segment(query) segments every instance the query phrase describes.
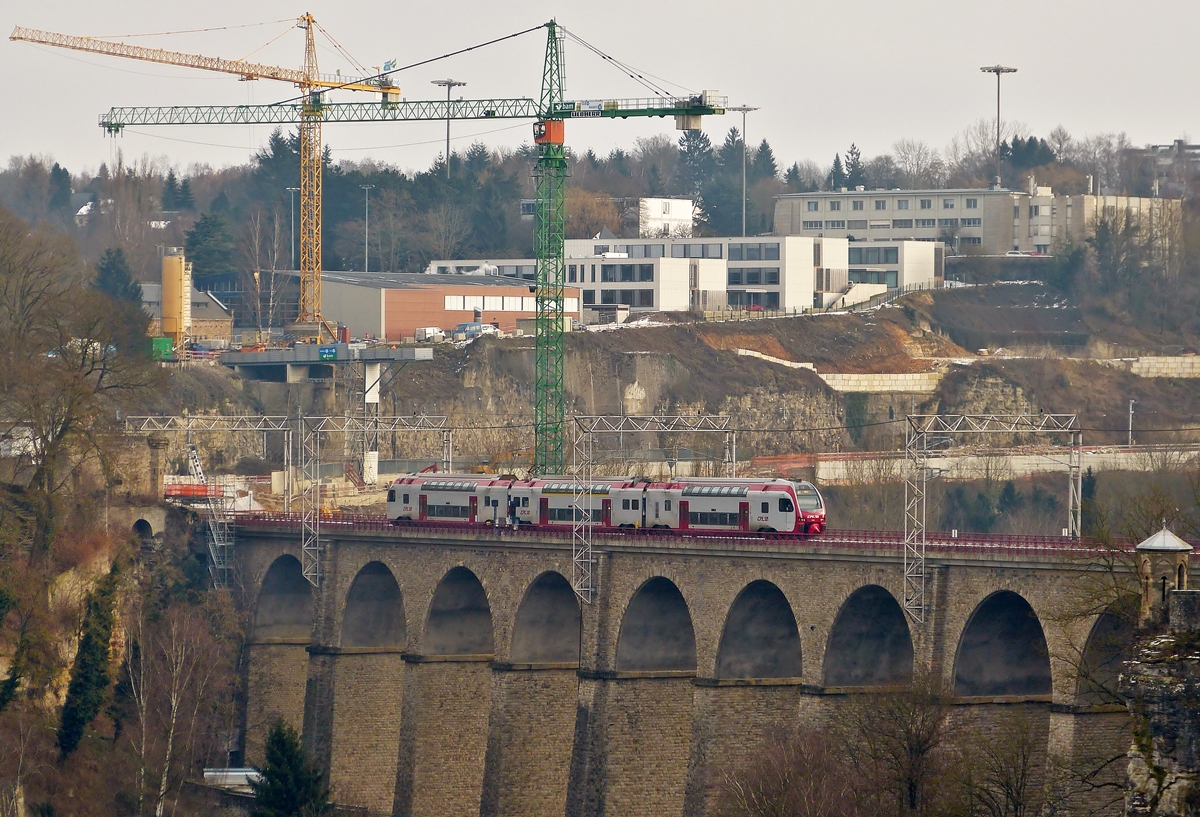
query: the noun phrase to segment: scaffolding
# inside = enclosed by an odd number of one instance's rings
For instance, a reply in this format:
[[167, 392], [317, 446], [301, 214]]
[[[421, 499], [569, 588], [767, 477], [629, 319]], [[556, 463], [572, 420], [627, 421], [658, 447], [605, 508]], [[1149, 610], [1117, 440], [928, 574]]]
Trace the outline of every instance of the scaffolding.
[[573, 510], [572, 545], [572, 587], [582, 602], [591, 603], [595, 591], [593, 537], [596, 521], [593, 517], [592, 499], [595, 477], [595, 440], [597, 436], [641, 432], [716, 432], [724, 435], [723, 458], [727, 477], [736, 478], [737, 449], [736, 444], [736, 430], [732, 428], [730, 418], [725, 415], [680, 415], [612, 416], [575, 416], [572, 467]]
[[904, 611], [916, 622], [923, 623], [926, 610], [926, 491], [931, 472], [930, 463], [931, 437], [967, 434], [1036, 434], [1064, 435], [1069, 438], [1068, 471], [1069, 483], [1068, 536], [1079, 538], [1081, 531], [1082, 437], [1075, 414], [1023, 414], [935, 415], [908, 415], [906, 434], [906, 463], [903, 572], [904, 570]]
[[195, 446], [188, 444], [188, 463], [191, 476], [206, 486], [205, 501], [201, 515], [205, 524], [206, 538], [211, 561], [209, 569], [215, 587], [227, 587], [234, 544], [233, 536], [225, 506], [223, 490], [218, 496], [211, 491]]

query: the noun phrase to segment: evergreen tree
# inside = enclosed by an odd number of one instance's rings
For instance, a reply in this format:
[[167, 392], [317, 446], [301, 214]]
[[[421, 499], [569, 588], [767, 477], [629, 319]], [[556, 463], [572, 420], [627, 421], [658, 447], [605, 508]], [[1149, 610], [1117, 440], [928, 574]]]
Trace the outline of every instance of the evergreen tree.
[[716, 168], [716, 160], [711, 142], [706, 134], [698, 130], [687, 130], [679, 139], [679, 159], [682, 175], [689, 195], [695, 198], [699, 196], [702, 187], [712, 176]]
[[70, 679], [57, 736], [61, 760], [65, 758], [77, 748], [85, 729], [103, 708], [110, 679], [109, 674], [110, 647], [113, 627], [113, 605], [119, 574], [118, 564], [114, 563], [107, 576], [98, 583], [95, 589], [89, 596], [76, 655], [70, 674]]
[[743, 143], [741, 134], [736, 127], [731, 127], [727, 134], [724, 142], [717, 152], [718, 163], [723, 167], [729, 169], [737, 168], [740, 174], [741, 163], [743, 158]]
[[754, 153], [748, 174], [750, 182], [754, 182], [766, 179], [775, 179], [778, 174], [778, 168], [776, 160], [768, 141], [764, 138]]
[[200, 218], [186, 234], [185, 247], [187, 256], [193, 264], [194, 274], [197, 279], [218, 275], [234, 273], [234, 250], [235, 244], [229, 220], [221, 211], [214, 209]]
[[839, 154], [835, 154], [835, 158], [829, 176], [829, 188], [835, 190], [847, 186], [847, 177]]
[[69, 208], [72, 193], [70, 172], [55, 162], [49, 173], [50, 196], [48, 204], [50, 210], [61, 210]]
[[179, 210], [186, 211], [191, 211], [195, 209], [195, 201], [190, 186], [190, 179], [184, 178], [180, 183], [179, 193], [176, 199], [176, 205]]
[[161, 206], [164, 211], [174, 211], [179, 209], [180, 185], [176, 176], [172, 169], [168, 174], [164, 183], [161, 201]]
[[116, 302], [125, 302], [142, 306], [142, 289], [140, 283], [133, 279], [125, 252], [119, 248], [110, 248], [105, 250], [100, 260], [96, 265], [97, 276], [93, 282], [93, 288], [106, 294]]
[[866, 184], [866, 173], [861, 158], [861, 152], [853, 142], [847, 152], [847, 156], [845, 164], [846, 186], [852, 189], [858, 186]]
[[329, 792], [317, 764], [307, 756], [302, 747], [296, 730], [280, 720], [271, 725], [266, 741], [264, 766], [258, 769], [262, 777], [251, 785], [254, 796], [251, 817], [320, 817], [332, 813], [332, 806], [329, 802]]

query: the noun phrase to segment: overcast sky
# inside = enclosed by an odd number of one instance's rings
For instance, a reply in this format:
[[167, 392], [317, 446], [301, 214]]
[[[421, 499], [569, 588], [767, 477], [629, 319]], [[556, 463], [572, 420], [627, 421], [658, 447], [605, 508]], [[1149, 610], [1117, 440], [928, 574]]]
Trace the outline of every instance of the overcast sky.
[[[1198, 0], [1007, 0], [863, 0], [837, 3], [808, 0], [729, 0], [567, 2], [471, 0], [414, 3], [276, 2], [217, 0], [195, 3], [136, 0], [60, 0], [44, 3], [0, 3], [0, 29], [7, 35], [15, 25], [96, 37], [239, 26], [220, 31], [134, 38], [132, 43], [299, 67], [304, 35], [285, 21], [309, 10], [352, 56], [369, 67], [391, 59], [407, 64], [539, 24], [552, 17], [590, 43], [641, 70], [691, 89], [718, 89], [736, 103], [762, 107], [748, 119], [751, 144], [767, 136], [782, 166], [807, 157], [826, 163], [853, 141], [866, 157], [886, 151], [899, 138], [920, 138], [939, 148], [977, 119], [994, 116], [995, 79], [978, 68], [1000, 62], [1020, 70], [1004, 79], [1004, 116], [1043, 136], [1060, 123], [1075, 135], [1124, 130], [1135, 144], [1161, 143], [1200, 133], [1195, 58], [1200, 12]], [[229, 126], [140, 128], [114, 140], [101, 136], [96, 116], [111, 106], [268, 103], [293, 96], [290, 86], [266, 80], [242, 83], [230, 76], [5, 41], [0, 44], [0, 69], [7, 78], [0, 132], [0, 157], [33, 153], [51, 157], [74, 171], [94, 169], [120, 147], [127, 157], [165, 157], [180, 170], [198, 162], [218, 167], [245, 163], [270, 132], [268, 127]], [[406, 99], [437, 98], [431, 80], [448, 76], [468, 82], [464, 97], [534, 96], [539, 92], [545, 36], [539, 31], [485, 50], [397, 75]], [[426, 168], [443, 149], [444, 125], [432, 123], [327, 124], [324, 134], [336, 160], [373, 158], [407, 169]], [[573, 42], [567, 44], [566, 98], [641, 96], [644, 89]], [[577, 151], [632, 145], [636, 137], [675, 132], [671, 120], [568, 122], [567, 141]], [[530, 123], [501, 121], [455, 123], [455, 150], [478, 138], [489, 145], [516, 145], [529, 140]], [[324, 41], [319, 55], [322, 71], [351, 71], [351, 64]], [[741, 116], [705, 119], [705, 128], [716, 143]]]

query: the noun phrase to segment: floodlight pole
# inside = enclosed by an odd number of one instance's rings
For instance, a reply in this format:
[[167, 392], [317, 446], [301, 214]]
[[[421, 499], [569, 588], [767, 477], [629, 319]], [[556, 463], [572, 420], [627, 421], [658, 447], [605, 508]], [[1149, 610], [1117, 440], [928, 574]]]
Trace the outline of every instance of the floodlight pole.
[[360, 185], [360, 188], [364, 190], [365, 200], [364, 242], [364, 273], [369, 272], [369, 193], [370, 189], [374, 189], [374, 185]]
[[997, 64], [993, 66], [980, 67], [981, 72], [988, 73], [995, 73], [997, 81], [997, 106], [996, 129], [996, 178], [1000, 178], [1000, 156], [1001, 134], [1001, 75], [1008, 73], [1015, 73], [1018, 69]]
[[446, 170], [446, 178], [450, 179], [450, 142], [451, 124], [450, 107], [452, 91], [454, 87], [458, 87], [465, 86], [467, 83], [448, 78], [446, 79], [432, 81], [432, 84], [447, 88], [447, 100], [446, 139], [446, 150], [445, 154]]
[[746, 237], [747, 232], [746, 228], [747, 198], [747, 171], [746, 164], [747, 160], [746, 113], [759, 110], [759, 107], [747, 106], [728, 107], [727, 110], [741, 113], [743, 126], [741, 135], [743, 143], [742, 170], [742, 238]]
[[290, 248], [291, 252], [291, 269], [296, 269], [295, 254], [296, 243], [295, 232], [295, 194], [301, 188], [295, 187], [289, 187], [285, 189], [291, 194], [291, 244]]

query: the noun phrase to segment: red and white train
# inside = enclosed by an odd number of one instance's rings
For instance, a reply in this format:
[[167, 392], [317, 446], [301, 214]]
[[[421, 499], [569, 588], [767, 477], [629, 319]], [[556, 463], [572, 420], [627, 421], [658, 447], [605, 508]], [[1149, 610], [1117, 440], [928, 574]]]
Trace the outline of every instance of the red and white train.
[[826, 511], [821, 493], [810, 482], [775, 479], [680, 478], [662, 482], [627, 477], [596, 479], [588, 487], [578, 508], [576, 504], [576, 485], [567, 477], [551, 477], [520, 480], [509, 476], [436, 474], [407, 475], [394, 481], [387, 492], [387, 515], [396, 523], [407, 521], [497, 525], [523, 525], [571, 528], [586, 509], [597, 527], [612, 529], [644, 528], [681, 531], [728, 532], [774, 532], [816, 535], [826, 529]]

